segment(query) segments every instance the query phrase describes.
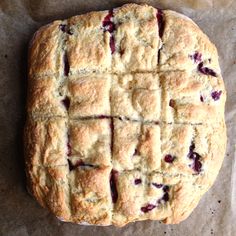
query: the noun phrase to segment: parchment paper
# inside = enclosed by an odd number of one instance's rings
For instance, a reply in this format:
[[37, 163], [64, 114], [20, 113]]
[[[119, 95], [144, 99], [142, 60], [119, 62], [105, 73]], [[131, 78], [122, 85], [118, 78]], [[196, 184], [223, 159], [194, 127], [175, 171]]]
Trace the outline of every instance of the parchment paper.
[[209, 192], [205, 194], [197, 208], [187, 220], [178, 225], [165, 225], [159, 222], [153, 222], [149, 221], [130, 224], [123, 228], [116, 228], [112, 226], [106, 227], [84, 226], [60, 222], [46, 210], [40, 207], [37, 203], [26, 191], [25, 184], [22, 137], [22, 131], [25, 119], [25, 107], [27, 80], [26, 69], [28, 43], [33, 34], [39, 27], [56, 19], [61, 19], [93, 10], [103, 10], [119, 6], [132, 1], [72, 0], [59, 1], [53, 0], [0, 0], [0, 103], [0, 236], [24, 236], [28, 235], [41, 236], [53, 235], [60, 236], [67, 236], [82, 235], [87, 236], [94, 235], [98, 236], [157, 235], [195, 236], [199, 235], [236, 236], [236, 166], [235, 162], [236, 124], [236, 1], [230, 0], [207, 0], [145, 1], [135, 1], [140, 2], [145, 2], [156, 7], [175, 10], [185, 14], [193, 19], [217, 46], [219, 52], [221, 68], [228, 94], [226, 109], [226, 119], [228, 131], [228, 143], [227, 152], [223, 165], [216, 182]]

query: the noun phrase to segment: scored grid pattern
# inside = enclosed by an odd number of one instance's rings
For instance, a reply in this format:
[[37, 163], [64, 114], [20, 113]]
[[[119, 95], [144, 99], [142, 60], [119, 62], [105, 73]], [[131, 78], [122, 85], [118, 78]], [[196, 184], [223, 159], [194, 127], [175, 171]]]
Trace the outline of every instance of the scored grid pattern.
[[[147, 58], [143, 55], [143, 60], [133, 61], [132, 57], [135, 51], [137, 59], [143, 49], [141, 45], [128, 55], [125, 55], [127, 44], [131, 44], [133, 38], [119, 41], [122, 46], [118, 54], [124, 54], [130, 63], [128, 63], [116, 54], [113, 43], [121, 35], [127, 33], [127, 28], [133, 24], [121, 25], [113, 33], [110, 13], [93, 14], [91, 18], [101, 29], [101, 21], [105, 30], [99, 30], [96, 40], [88, 37], [83, 27], [85, 42], [72, 38], [76, 33], [76, 23], [88, 24], [88, 17], [84, 16], [75, 17], [68, 21], [55, 23], [51, 33], [55, 33], [56, 42], [51, 46], [50, 53], [55, 47], [59, 57], [44, 63], [50, 57], [49, 53], [42, 63], [40, 69], [45, 66], [50, 68], [34, 71], [34, 66], [30, 64], [30, 76], [33, 77], [28, 110], [33, 119], [31, 128], [45, 134], [47, 138], [41, 145], [44, 149], [40, 157], [34, 155], [30, 162], [38, 166], [45, 166], [46, 179], [52, 179], [56, 184], [55, 196], [62, 194], [58, 202], [61, 207], [50, 205], [50, 201], [45, 204], [57, 215], [62, 215], [65, 219], [79, 222], [84, 221], [97, 224], [113, 224], [121, 225], [136, 219], [160, 219], [171, 218], [173, 205], [178, 209], [178, 205], [173, 198], [179, 198], [175, 190], [193, 188], [191, 180], [186, 181], [182, 175], [195, 173], [191, 158], [186, 158], [193, 149], [202, 154], [201, 160], [211, 164], [212, 157], [205, 154], [209, 152], [214, 153], [212, 143], [214, 131], [218, 128], [217, 124], [209, 129], [204, 125], [206, 117], [216, 122], [222, 122], [222, 110], [218, 109], [224, 102], [213, 104], [205, 90], [223, 87], [221, 81], [209, 76], [201, 76], [196, 73], [190, 76], [187, 72], [182, 71], [174, 72], [165, 72], [167, 64], [163, 65], [163, 72], [156, 72], [155, 68], [158, 61], [166, 57], [158, 52], [158, 31], [155, 9], [142, 7], [135, 5], [140, 10], [153, 12], [155, 22], [155, 30], [154, 45], [155, 50], [148, 52]], [[107, 45], [97, 45], [86, 48], [101, 49], [99, 56], [90, 51], [87, 55], [84, 51], [85, 43], [94, 43], [102, 36]], [[200, 93], [208, 101], [207, 105], [201, 104]], [[122, 9], [113, 16], [114, 20], [124, 13]], [[32, 171], [32, 179], [44, 174]], [[56, 148], [53, 133], [59, 138]], [[115, 205], [111, 204], [110, 192], [111, 191]], [[161, 17], [159, 12], [157, 16], [159, 27]], [[180, 102], [180, 92], [186, 101]], [[109, 182], [111, 167], [113, 167], [109, 189]], [[135, 189], [129, 191], [131, 181]], [[89, 29], [89, 35], [98, 31]], [[148, 187], [150, 183], [154, 184], [154, 190]], [[196, 165], [201, 166], [198, 155]], [[90, 72], [103, 72], [99, 75]], [[114, 206], [112, 221], [111, 210]], [[67, 158], [69, 162], [70, 173], [68, 169]], [[190, 143], [195, 140], [195, 147]], [[66, 193], [70, 192], [69, 200]], [[66, 206], [65, 202], [69, 203], [70, 207]], [[151, 26], [152, 20], [147, 21]], [[84, 216], [83, 211], [89, 212]], [[45, 195], [46, 200], [51, 198]], [[209, 103], [211, 112], [209, 116]], [[204, 134], [199, 131], [206, 130]], [[180, 143], [180, 148], [175, 146]], [[69, 216], [64, 213], [69, 211]]]

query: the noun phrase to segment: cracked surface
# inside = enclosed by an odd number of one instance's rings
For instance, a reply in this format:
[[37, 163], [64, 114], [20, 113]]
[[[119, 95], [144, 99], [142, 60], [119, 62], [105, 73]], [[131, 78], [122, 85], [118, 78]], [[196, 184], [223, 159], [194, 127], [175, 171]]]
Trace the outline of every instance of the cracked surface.
[[224, 109], [226, 93], [220, 71], [216, 48], [195, 24], [188, 18], [172, 11], [156, 9], [146, 5], [129, 4], [109, 11], [95, 12], [73, 17], [67, 20], [54, 22], [39, 29], [35, 34], [30, 45], [29, 62], [28, 117], [25, 129], [25, 145], [26, 167], [29, 189], [41, 205], [49, 209], [61, 220], [88, 224], [122, 226], [130, 222], [150, 219], [162, 221], [169, 224], [179, 223], [190, 215], [204, 193], [212, 186], [222, 164], [226, 146], [226, 132], [224, 118]]

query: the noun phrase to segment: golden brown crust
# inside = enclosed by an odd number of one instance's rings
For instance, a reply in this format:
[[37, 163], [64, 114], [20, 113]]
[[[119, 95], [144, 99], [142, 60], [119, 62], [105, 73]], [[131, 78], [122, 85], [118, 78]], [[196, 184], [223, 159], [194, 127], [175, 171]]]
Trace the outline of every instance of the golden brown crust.
[[190, 60], [190, 57], [196, 52], [201, 53], [201, 60], [210, 65], [212, 69], [220, 75], [220, 67], [219, 67], [217, 50], [213, 43], [209, 39], [199, 28], [192, 20], [185, 16], [170, 10], [166, 10], [164, 13], [164, 32], [162, 38], [163, 43], [162, 47], [160, 51], [160, 70], [164, 71], [167, 70], [185, 70], [190, 73], [196, 70], [196, 63], [194, 60]]
[[66, 110], [62, 103], [63, 97], [62, 93], [64, 89], [65, 85], [63, 85], [63, 82], [58, 81], [55, 76], [51, 76], [53, 77], [37, 78], [29, 81], [28, 97], [27, 101], [28, 101], [27, 107], [28, 113], [34, 116], [50, 116], [54, 115], [61, 116], [66, 116]]
[[110, 191], [109, 182], [109, 177], [111, 169], [110, 167], [100, 168], [86, 168], [81, 167], [76, 170], [70, 174], [71, 190], [71, 200], [73, 216], [72, 220], [76, 222], [86, 222], [90, 224], [110, 225], [111, 223], [112, 212], [111, 211], [112, 207]]
[[[222, 77], [220, 76], [216, 78], [214, 77], [195, 73], [190, 75], [186, 72], [178, 71], [176, 72], [173, 71], [160, 74], [160, 80], [163, 88], [162, 99], [161, 120], [170, 123], [170, 122], [179, 123], [189, 123], [196, 124], [203, 123], [222, 122], [224, 118], [224, 106], [226, 98], [226, 93]], [[213, 95], [214, 92], [220, 93], [220, 97], [218, 100], [214, 100]]]
[[48, 166], [65, 165], [67, 162], [66, 155], [67, 149], [66, 145], [67, 135], [67, 120], [62, 118], [57, 118], [47, 119], [41, 118], [35, 119], [28, 118], [25, 129], [24, 133], [25, 149], [25, 153], [26, 161], [27, 165], [40, 166]]
[[161, 90], [159, 84], [159, 78], [157, 74], [143, 74], [139, 73], [132, 75], [130, 74], [118, 76], [113, 76], [112, 80], [111, 95], [111, 113], [113, 116], [126, 117], [133, 119], [155, 120], [159, 120], [160, 116], [161, 108]]
[[104, 71], [102, 72], [110, 71], [111, 65], [111, 56], [109, 44], [109, 39], [110, 37], [108, 32], [103, 32], [102, 26], [102, 22], [105, 17], [108, 13], [108, 11], [104, 11], [100, 12], [92, 12], [84, 15], [78, 16], [74, 16], [68, 20], [68, 24], [73, 34], [69, 36], [67, 44], [68, 59], [70, 65], [71, 73], [82, 72], [94, 72]]
[[89, 116], [110, 115], [110, 97], [111, 75], [102, 75], [100, 76], [87, 76], [76, 78], [71, 77], [68, 86], [68, 88], [71, 100], [71, 103], [69, 111], [70, 116], [74, 118]]
[[224, 119], [224, 110], [226, 93], [218, 62], [217, 50], [197, 25], [188, 18], [172, 11], [161, 11], [147, 5], [128, 4], [111, 11], [93, 12], [63, 21], [56, 21], [39, 29], [32, 40], [29, 56], [29, 84], [27, 110], [28, 114], [24, 135], [27, 179], [29, 190], [41, 205], [49, 209], [61, 220], [79, 223], [122, 226], [130, 222], [144, 220], [162, 220], [169, 225], [179, 223], [189, 216], [203, 195], [213, 184], [221, 166], [226, 148], [226, 129]]
[[47, 208], [51, 210], [56, 216], [64, 219], [68, 221], [71, 217], [70, 203], [69, 188], [67, 176], [68, 171], [68, 167], [66, 166], [51, 167], [35, 166], [28, 165], [26, 169], [27, 172], [28, 188], [30, 192], [38, 201], [42, 206]]
[[70, 153], [69, 159], [75, 164], [78, 160], [81, 160], [87, 164], [91, 164], [101, 166], [111, 166], [111, 136], [110, 123], [111, 123], [109, 119], [104, 119], [100, 120], [95, 120], [73, 121], [70, 122], [69, 129], [69, 140], [71, 148]]
[[112, 70], [117, 72], [144, 71], [151, 71], [155, 70], [156, 66], [158, 50], [160, 43], [160, 39], [158, 36], [158, 28], [156, 16], [156, 9], [150, 6], [144, 5], [129, 4], [114, 10], [114, 23], [119, 26], [115, 31], [114, 34], [116, 50], [113, 55]]
[[60, 72], [60, 68], [62, 68], [62, 33], [60, 30], [60, 25], [63, 21], [55, 21], [52, 23], [47, 25], [40, 28], [34, 35], [31, 41], [29, 51], [29, 77], [51, 75]]

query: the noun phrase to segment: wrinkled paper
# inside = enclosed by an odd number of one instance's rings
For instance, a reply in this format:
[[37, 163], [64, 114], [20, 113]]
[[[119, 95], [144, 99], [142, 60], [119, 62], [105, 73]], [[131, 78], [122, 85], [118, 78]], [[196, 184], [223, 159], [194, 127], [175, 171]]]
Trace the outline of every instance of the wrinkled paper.
[[165, 225], [159, 222], [152, 221], [138, 222], [129, 224], [123, 228], [90, 226], [85, 226], [62, 222], [40, 206], [26, 191], [25, 182], [22, 133], [25, 117], [25, 109], [27, 78], [27, 49], [29, 41], [33, 34], [39, 27], [56, 19], [63, 19], [94, 10], [104, 10], [120, 6], [130, 1], [76, 0], [67, 0], [63, 1], [55, 0], [0, 0], [0, 37], [1, 41], [0, 60], [0, 146], [0, 236], [36, 236], [47, 235], [68, 236], [79, 235], [88, 236], [92, 235], [101, 236], [107, 235], [111, 236], [120, 235], [124, 236], [133, 235], [137, 236], [150, 235], [169, 235], [173, 236], [188, 235], [195, 236], [204, 235], [230, 236], [236, 235], [236, 166], [235, 162], [236, 128], [236, 5], [236, 0], [199, 0], [153, 1], [131, 1], [141, 3], [147, 3], [158, 8], [175, 10], [192, 18], [217, 46], [219, 54], [222, 72], [228, 94], [226, 106], [226, 118], [228, 137], [227, 151], [223, 165], [214, 185], [204, 196], [197, 207], [188, 219], [178, 225]]

